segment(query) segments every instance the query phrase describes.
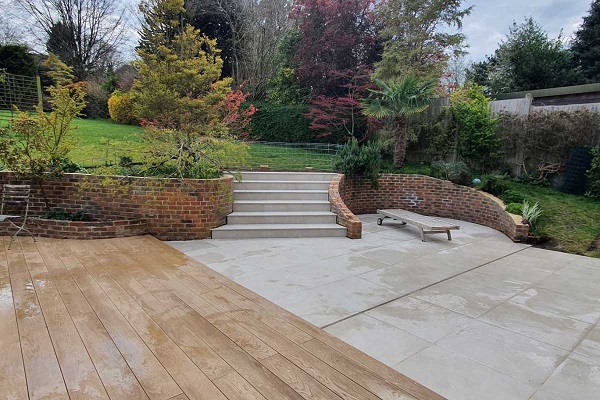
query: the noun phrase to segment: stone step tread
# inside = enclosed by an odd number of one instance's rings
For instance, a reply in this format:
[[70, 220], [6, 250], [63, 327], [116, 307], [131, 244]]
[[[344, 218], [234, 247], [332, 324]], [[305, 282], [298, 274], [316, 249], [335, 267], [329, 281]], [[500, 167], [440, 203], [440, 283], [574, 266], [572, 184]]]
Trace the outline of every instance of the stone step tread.
[[327, 200], [287, 200], [234, 200], [234, 205], [235, 203], [244, 204], [327, 204], [331, 203]]
[[240, 192], [241, 193], [328, 193], [328, 190], [305, 190], [297, 189], [299, 190], [275, 189], [234, 189], [234, 193]]
[[235, 183], [241, 184], [248, 183], [256, 183], [277, 184], [318, 184], [329, 185], [329, 181], [301, 180], [274, 180], [270, 181], [266, 180], [243, 180], [239, 181], [235, 181]]
[[229, 217], [232, 216], [326, 216], [337, 215], [329, 211], [284, 211], [286, 212], [278, 211], [242, 212], [235, 211], [227, 216]]
[[242, 175], [246, 174], [261, 175], [273, 175], [278, 176], [289, 175], [308, 176], [306, 177], [315, 176], [334, 176], [338, 175], [337, 173], [327, 172], [318, 172], [296, 171], [297, 172], [292, 171], [288, 172], [284, 171], [238, 171]]
[[331, 223], [332, 224], [248, 224], [226, 225], [213, 229], [213, 230], [245, 230], [249, 231], [258, 230], [288, 230], [292, 229], [297, 230], [320, 230], [324, 229], [347, 230], [343, 226]]

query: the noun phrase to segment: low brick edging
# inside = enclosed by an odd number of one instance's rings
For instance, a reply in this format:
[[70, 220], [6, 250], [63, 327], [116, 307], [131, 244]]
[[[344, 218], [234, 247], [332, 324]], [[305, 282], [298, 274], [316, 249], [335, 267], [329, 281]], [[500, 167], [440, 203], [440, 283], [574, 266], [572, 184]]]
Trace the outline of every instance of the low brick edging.
[[346, 205], [340, 194], [340, 187], [346, 179], [344, 175], [338, 175], [330, 182], [329, 193], [329, 199], [331, 206], [331, 211], [337, 215], [337, 219], [339, 224], [347, 228], [347, 237], [353, 239], [360, 239], [362, 236], [362, 222]]
[[[142, 235], [148, 233], [148, 225], [146, 221], [141, 219], [135, 220], [92, 221], [74, 221], [28, 218], [26, 226], [29, 231], [33, 233], [35, 237], [43, 237], [59, 239], [100, 239], [126, 237]], [[8, 222], [3, 222], [0, 226], [2, 229], [8, 227], [10, 233], [15, 232], [15, 228], [10, 226]], [[23, 219], [15, 219], [14, 221], [18, 226]]]
[[455, 184], [451, 182], [421, 175], [391, 174], [381, 175], [378, 188], [374, 188], [369, 181], [343, 179], [339, 180], [339, 194], [344, 205], [354, 214], [368, 214], [375, 213], [377, 209], [404, 209], [427, 215], [456, 219], [486, 226], [497, 230], [503, 233], [514, 241], [523, 241], [527, 239], [529, 232], [529, 226], [518, 222], [499, 204], [482, 193], [472, 188]]
[[[30, 219], [27, 224], [36, 235], [48, 237], [90, 239], [150, 234], [161, 240], [181, 240], [202, 239], [210, 237], [211, 229], [225, 224], [227, 215], [233, 211], [233, 177], [228, 175], [221, 178], [204, 180], [188, 179], [166, 179], [133, 177], [99, 176], [83, 174], [65, 174], [62, 178], [45, 182], [43, 187], [52, 210], [73, 213], [82, 212], [93, 221], [66, 221]], [[33, 185], [30, 203], [30, 216], [42, 215], [47, 210], [40, 187]], [[29, 183], [18, 181], [11, 172], [0, 172], [0, 184], [10, 184]]]

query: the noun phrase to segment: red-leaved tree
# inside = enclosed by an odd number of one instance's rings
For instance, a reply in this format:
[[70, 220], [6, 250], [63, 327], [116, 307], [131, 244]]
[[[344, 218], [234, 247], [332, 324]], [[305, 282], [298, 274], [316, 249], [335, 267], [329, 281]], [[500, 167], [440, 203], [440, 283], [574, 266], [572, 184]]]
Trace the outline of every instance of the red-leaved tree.
[[343, 86], [350, 81], [346, 78], [354, 73], [362, 73], [361, 69], [366, 66], [370, 68], [378, 58], [381, 50], [377, 40], [378, 27], [374, 11], [374, 0], [297, 0], [291, 15], [298, 23], [300, 30], [300, 40], [295, 58], [298, 66], [297, 71], [301, 84], [310, 89], [313, 95], [333, 96], [346, 94]]
[[361, 115], [359, 100], [367, 95], [373, 65], [379, 58], [382, 49], [376, 38], [379, 28], [374, 10], [376, 0], [297, 0], [291, 16], [297, 21], [300, 31], [300, 40], [295, 57], [298, 66], [296, 71], [302, 86], [310, 90], [312, 107], [307, 115], [311, 122], [310, 126], [320, 137], [332, 135], [365, 139], [369, 130], [369, 121]]
[[372, 71], [364, 67], [361, 73], [340, 77], [347, 82], [339, 87], [345, 91], [345, 95], [332, 96], [318, 95], [312, 98], [310, 111], [305, 115], [310, 121], [310, 129], [316, 132], [318, 138], [330, 136], [335, 136], [334, 141], [342, 141], [349, 138], [355, 137], [360, 141], [367, 139], [370, 133], [376, 131], [380, 126], [379, 122], [375, 119], [365, 117], [361, 112], [361, 105], [360, 101], [368, 95], [368, 89], [376, 87], [370, 82], [370, 75]]

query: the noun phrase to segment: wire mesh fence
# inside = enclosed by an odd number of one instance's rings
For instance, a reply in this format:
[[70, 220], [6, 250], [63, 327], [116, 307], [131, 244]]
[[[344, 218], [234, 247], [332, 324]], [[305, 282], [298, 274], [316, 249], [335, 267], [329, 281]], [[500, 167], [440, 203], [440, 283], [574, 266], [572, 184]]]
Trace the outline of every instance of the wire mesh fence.
[[[270, 170], [293, 171], [298, 171], [310, 168], [316, 171], [333, 171], [335, 166], [337, 156], [342, 146], [337, 144], [301, 143], [269, 142], [255, 142], [249, 143], [249, 152], [248, 165], [244, 168], [257, 169], [267, 164]], [[231, 168], [243, 167], [233, 165]]]
[[15, 107], [22, 111], [33, 111], [37, 105], [42, 104], [42, 91], [39, 77], [34, 77], [11, 74], [0, 69], [0, 127], [9, 125], [10, 120], [15, 117]]

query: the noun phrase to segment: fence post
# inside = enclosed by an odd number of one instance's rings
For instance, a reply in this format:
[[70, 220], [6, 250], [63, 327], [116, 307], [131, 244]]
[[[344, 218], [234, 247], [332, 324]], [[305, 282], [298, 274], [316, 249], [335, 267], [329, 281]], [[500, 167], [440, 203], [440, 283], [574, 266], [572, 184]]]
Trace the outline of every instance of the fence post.
[[41, 79], [39, 75], [37, 76], [36, 77], [36, 83], [38, 99], [38, 105], [41, 111], [42, 110], [43, 112], [43, 94], [42, 90]]

